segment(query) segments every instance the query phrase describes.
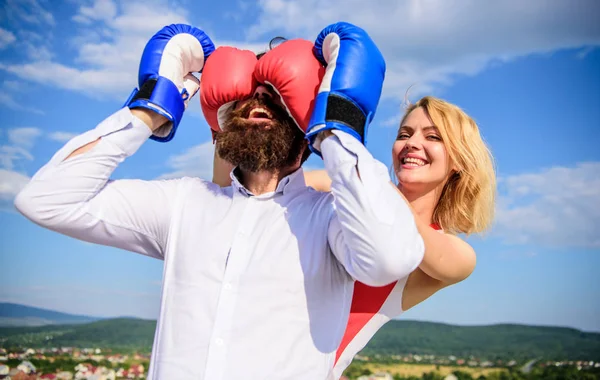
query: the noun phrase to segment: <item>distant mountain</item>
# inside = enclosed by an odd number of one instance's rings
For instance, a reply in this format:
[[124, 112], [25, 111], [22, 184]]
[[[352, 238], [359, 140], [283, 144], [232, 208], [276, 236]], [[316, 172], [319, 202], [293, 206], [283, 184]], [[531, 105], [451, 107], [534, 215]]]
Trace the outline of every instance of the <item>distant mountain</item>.
[[[394, 320], [384, 326], [361, 353], [365, 355], [431, 354], [440, 355], [472, 356], [490, 359], [544, 359], [551, 360], [576, 359], [600, 361], [600, 333], [586, 333], [575, 329], [518, 325], [459, 326], [436, 323], [413, 321], [398, 321]], [[62, 325], [31, 327], [0, 328], [0, 347], [93, 347], [135, 350], [150, 352], [156, 325], [155, 321], [128, 318], [120, 318], [100, 321], [81, 325]]]
[[0, 326], [4, 327], [11, 326], [38, 326], [64, 324], [75, 324], [88, 323], [99, 320], [102, 318], [69, 314], [40, 308], [11, 303], [0, 303]]

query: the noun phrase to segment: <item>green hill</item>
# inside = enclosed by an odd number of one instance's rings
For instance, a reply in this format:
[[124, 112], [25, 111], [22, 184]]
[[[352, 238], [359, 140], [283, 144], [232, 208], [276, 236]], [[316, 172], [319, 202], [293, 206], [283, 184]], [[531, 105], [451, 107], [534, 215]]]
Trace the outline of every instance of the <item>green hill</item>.
[[55, 325], [32, 327], [0, 327], [0, 347], [8, 348], [21, 347], [74, 347], [89, 348], [93, 347], [127, 349], [131, 349], [147, 351], [151, 348], [156, 325], [155, 321], [130, 318], [121, 318], [98, 321], [86, 324], [70, 325]]
[[444, 355], [454, 355], [463, 357], [471, 355], [490, 359], [499, 358], [527, 357], [531, 358], [596, 360], [600, 359], [600, 334], [584, 332], [570, 328], [502, 324], [485, 326], [459, 326], [437, 323], [414, 321], [400, 321], [394, 320], [383, 326], [363, 351], [367, 355], [379, 354], [386, 355], [409, 353]]
[[[413, 321], [391, 321], [380, 330], [362, 353], [366, 355], [391, 355], [413, 353], [418, 354], [455, 355], [460, 357], [475, 356], [489, 359], [500, 358], [526, 358], [600, 360], [600, 334], [582, 332], [577, 329], [518, 325], [458, 326], [436, 323]], [[100, 321], [81, 325], [60, 325], [33, 327], [8, 327], [0, 328], [0, 347], [8, 348], [23, 347], [92, 347], [138, 350], [148, 352], [152, 344], [156, 321], [125, 318]]]

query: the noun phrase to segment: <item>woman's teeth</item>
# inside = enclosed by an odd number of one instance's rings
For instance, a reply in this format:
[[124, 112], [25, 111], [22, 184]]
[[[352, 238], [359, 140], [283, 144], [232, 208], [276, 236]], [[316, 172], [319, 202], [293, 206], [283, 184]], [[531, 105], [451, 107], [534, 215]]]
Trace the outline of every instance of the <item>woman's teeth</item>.
[[405, 157], [403, 160], [403, 164], [405, 164], [413, 166], [422, 166], [426, 164], [427, 163], [423, 160], [418, 158], [410, 157]]

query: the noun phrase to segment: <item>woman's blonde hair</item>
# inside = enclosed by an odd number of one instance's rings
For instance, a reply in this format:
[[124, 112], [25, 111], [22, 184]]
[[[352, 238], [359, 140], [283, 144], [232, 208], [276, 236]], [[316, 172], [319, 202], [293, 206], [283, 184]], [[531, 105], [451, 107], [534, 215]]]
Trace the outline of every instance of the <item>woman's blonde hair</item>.
[[417, 108], [422, 107], [431, 119], [439, 131], [453, 165], [457, 171], [452, 174], [445, 185], [433, 213], [433, 222], [438, 224], [448, 233], [463, 233], [467, 234], [483, 232], [491, 225], [494, 216], [496, 187], [496, 177], [492, 154], [481, 137], [478, 127], [474, 120], [458, 107], [435, 97], [427, 96], [408, 107], [400, 124], [400, 128], [409, 114]]

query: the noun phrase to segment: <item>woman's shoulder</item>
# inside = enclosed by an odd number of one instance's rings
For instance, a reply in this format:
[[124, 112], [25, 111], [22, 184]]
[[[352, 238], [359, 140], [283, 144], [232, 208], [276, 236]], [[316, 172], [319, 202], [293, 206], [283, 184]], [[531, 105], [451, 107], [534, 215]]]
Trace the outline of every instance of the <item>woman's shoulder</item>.
[[438, 231], [440, 233], [459, 250], [459, 252], [463, 253], [466, 255], [475, 255], [475, 252], [471, 245], [464, 240], [454, 234], [449, 233], [444, 230], [439, 224], [435, 223], [431, 223], [430, 225], [433, 229]]

